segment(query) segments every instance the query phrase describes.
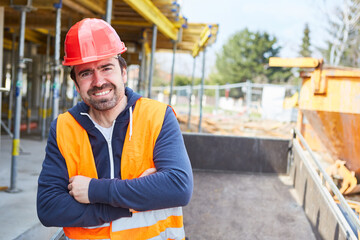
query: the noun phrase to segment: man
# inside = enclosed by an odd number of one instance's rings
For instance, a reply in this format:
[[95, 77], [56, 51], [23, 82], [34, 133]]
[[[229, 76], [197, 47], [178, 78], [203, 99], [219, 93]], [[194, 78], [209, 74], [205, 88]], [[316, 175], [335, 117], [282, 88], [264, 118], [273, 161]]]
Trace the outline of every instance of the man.
[[126, 63], [120, 55], [126, 51], [126, 47], [112, 27], [101, 19], [84, 19], [73, 26], [67, 34], [65, 41], [65, 54], [63, 65], [72, 67], [71, 76], [83, 101], [78, 104], [52, 122], [46, 149], [46, 155], [38, 182], [37, 209], [40, 221], [46, 226], [63, 226], [65, 234], [69, 239], [185, 239], [181, 207], [189, 203], [192, 194], [193, 184], [192, 170], [175, 115], [171, 107], [153, 100], [143, 98], [123, 85], [127, 82]]

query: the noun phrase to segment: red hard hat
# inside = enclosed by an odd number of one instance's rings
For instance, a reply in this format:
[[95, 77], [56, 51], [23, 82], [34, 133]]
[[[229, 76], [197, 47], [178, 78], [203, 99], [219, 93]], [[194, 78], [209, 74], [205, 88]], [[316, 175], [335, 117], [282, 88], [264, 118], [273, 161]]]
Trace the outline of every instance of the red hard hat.
[[65, 53], [63, 65], [68, 66], [72, 66], [105, 59], [115, 55], [124, 53], [127, 49], [114, 29], [108, 23], [103, 20], [94, 18], [85, 18], [71, 27], [66, 36], [64, 49]]

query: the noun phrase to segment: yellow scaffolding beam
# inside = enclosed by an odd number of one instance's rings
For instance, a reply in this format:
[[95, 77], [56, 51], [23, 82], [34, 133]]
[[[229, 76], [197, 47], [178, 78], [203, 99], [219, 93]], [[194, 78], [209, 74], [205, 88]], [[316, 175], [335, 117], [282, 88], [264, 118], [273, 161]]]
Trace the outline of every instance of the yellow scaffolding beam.
[[116, 20], [112, 20], [111, 23], [114, 27], [114, 25], [122, 26], [122, 25], [126, 26], [130, 26], [147, 27], [151, 27], [152, 25], [151, 23], [143, 21], [124, 21]]
[[271, 57], [269, 60], [269, 66], [272, 67], [291, 67], [310, 68], [314, 68], [319, 66], [321, 64], [320, 63], [319, 59], [312, 58], [308, 57], [300, 58], [285, 58], [275, 57]]
[[4, 38], [3, 41], [3, 45], [4, 49], [11, 50], [12, 50], [12, 40], [11, 40]]
[[160, 10], [149, 0], [123, 0], [143, 17], [148, 21], [156, 25], [161, 33], [162, 33], [167, 37], [173, 40], [177, 40], [178, 34], [178, 28], [176, 28], [174, 24], [168, 20]]
[[151, 53], [151, 49], [148, 43], [149, 42], [145, 42], [144, 44], [145, 48], [145, 55], [149, 55]]
[[72, 0], [63, 0], [62, 2], [64, 6], [66, 6], [70, 8], [71, 9], [75, 9], [79, 12], [83, 14], [88, 16], [89, 17], [94, 17], [94, 14], [89, 10], [85, 7], [77, 3]]
[[175, 22], [173, 22], [173, 23], [175, 27], [180, 29], [181, 27], [182, 29], [183, 25], [187, 25], [187, 21], [183, 16], [179, 16], [179, 19]]
[[209, 40], [212, 35], [211, 32], [211, 26], [207, 25], [203, 30], [201, 34], [200, 33], [200, 38], [198, 42], [196, 43], [195, 44], [193, 48], [192, 56], [195, 57], [199, 54], [200, 50], [204, 47]]
[[39, 33], [29, 29], [25, 29], [25, 39], [31, 42], [39, 44], [43, 44], [44, 43], [43, 36], [44, 35], [40, 34]]
[[153, 0], [153, 3], [157, 5], [163, 5], [168, 6], [173, 4], [175, 2], [172, 0]]
[[[44, 42], [43, 37], [44, 35], [40, 33], [42, 31], [36, 31], [29, 29], [25, 29], [25, 40], [35, 43], [39, 44], [43, 44]], [[16, 31], [12, 28], [10, 28], [9, 31], [10, 33], [14, 33]]]
[[143, 34], [143, 38], [145, 51], [145, 55], [147, 56], [151, 53], [151, 49], [147, 40], [148, 40], [148, 35], [146, 31], [144, 31]]
[[45, 35], [49, 34], [54, 37], [55, 35], [55, 33], [46, 29], [42, 28], [37, 28], [34, 30]]
[[105, 12], [105, 6], [101, 3], [103, 2], [99, 1], [96, 4], [94, 1], [86, 0], [77, 0], [76, 2], [80, 3], [79, 4], [96, 13], [103, 15], [107, 12]]

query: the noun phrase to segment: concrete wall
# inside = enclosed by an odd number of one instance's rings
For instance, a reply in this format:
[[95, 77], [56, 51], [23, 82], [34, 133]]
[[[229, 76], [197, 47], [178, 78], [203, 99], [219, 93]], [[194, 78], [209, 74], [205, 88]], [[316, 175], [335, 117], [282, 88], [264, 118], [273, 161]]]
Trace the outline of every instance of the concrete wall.
[[247, 172], [270, 173], [286, 173], [287, 167], [287, 156], [289, 141], [287, 140], [276, 139], [256, 138], [232, 136], [226, 136], [206, 134], [183, 133], [185, 143], [191, 162], [193, 169], [214, 170], [223, 170]]

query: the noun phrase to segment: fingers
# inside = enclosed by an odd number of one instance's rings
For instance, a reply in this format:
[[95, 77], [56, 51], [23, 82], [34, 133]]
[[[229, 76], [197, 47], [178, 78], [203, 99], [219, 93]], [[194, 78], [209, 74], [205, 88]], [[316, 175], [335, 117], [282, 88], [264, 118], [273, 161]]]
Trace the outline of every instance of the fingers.
[[69, 183], [67, 189], [68, 187], [69, 193], [72, 197], [74, 197], [74, 192], [72, 191], [73, 189], [73, 184], [75, 177], [72, 177], [69, 179]]
[[71, 177], [69, 180], [68, 188], [69, 192], [69, 193], [73, 198], [74, 196], [74, 194], [72, 190], [73, 190], [73, 184], [72, 184], [74, 181], [75, 177]]
[[69, 191], [69, 195], [70, 195], [75, 198], [74, 199], [80, 203], [88, 204], [90, 202], [88, 198], [88, 194], [89, 184], [91, 180], [91, 178], [79, 175], [78, 175], [69, 179], [69, 183], [67, 187]]
[[71, 183], [69, 184], [68, 185], [69, 194], [73, 197], [74, 197], [72, 190], [73, 187]]

